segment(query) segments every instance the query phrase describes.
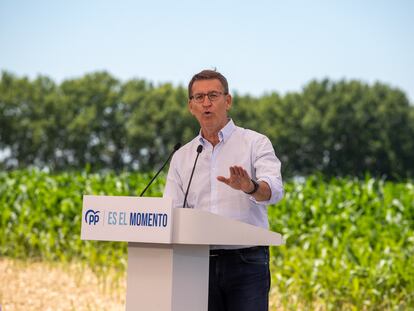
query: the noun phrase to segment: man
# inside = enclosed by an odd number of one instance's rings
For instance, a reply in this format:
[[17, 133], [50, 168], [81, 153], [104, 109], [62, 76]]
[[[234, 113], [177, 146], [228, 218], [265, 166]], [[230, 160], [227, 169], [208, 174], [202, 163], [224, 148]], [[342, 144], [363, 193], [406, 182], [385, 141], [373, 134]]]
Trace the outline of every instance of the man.
[[[278, 202], [283, 197], [283, 188], [279, 161], [276, 156], [271, 143], [267, 137], [256, 132], [236, 126], [228, 116], [232, 103], [232, 98], [229, 93], [227, 79], [217, 71], [205, 70], [193, 76], [188, 87], [188, 106], [191, 113], [199, 122], [201, 129], [199, 135], [176, 152], [171, 162], [164, 193], [164, 197], [173, 197], [174, 207], [182, 207], [187, 187], [199, 145], [203, 145], [203, 150], [199, 157], [188, 196], [186, 207], [200, 209], [268, 229], [267, 205]], [[210, 256], [209, 295], [208, 311], [257, 311], [268, 310], [268, 293], [270, 288], [269, 255], [268, 247], [248, 247], [219, 245], [211, 247]]]

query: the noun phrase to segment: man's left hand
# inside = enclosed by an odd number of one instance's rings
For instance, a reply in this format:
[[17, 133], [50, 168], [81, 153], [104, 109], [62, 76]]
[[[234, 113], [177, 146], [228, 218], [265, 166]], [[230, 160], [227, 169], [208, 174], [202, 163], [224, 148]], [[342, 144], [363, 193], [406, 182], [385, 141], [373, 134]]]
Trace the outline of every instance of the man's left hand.
[[243, 167], [239, 166], [232, 166], [229, 168], [230, 172], [230, 176], [231, 177], [227, 178], [223, 176], [217, 176], [217, 179], [222, 182], [226, 184], [236, 190], [240, 190], [246, 192], [250, 192], [254, 189], [254, 185], [250, 177], [247, 172]]

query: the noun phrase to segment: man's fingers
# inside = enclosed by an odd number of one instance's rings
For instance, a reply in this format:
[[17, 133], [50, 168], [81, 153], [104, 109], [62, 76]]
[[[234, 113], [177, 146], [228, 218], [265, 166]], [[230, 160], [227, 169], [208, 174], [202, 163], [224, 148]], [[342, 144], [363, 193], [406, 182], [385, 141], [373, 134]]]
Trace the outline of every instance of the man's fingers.
[[231, 181], [223, 176], [217, 176], [217, 180], [218, 180], [224, 183], [229, 184], [229, 181]]
[[240, 172], [240, 167], [238, 166], [231, 166], [230, 169], [230, 173], [237, 176], [240, 176], [241, 170]]
[[230, 174], [229, 178], [226, 178], [222, 176], [217, 177], [218, 180], [224, 182], [229, 185], [230, 183], [234, 183], [234, 182], [238, 183], [243, 182], [250, 180], [249, 174], [247, 172], [244, 168], [240, 166], [235, 165], [229, 167]]
[[239, 170], [237, 166], [233, 166], [234, 170], [236, 176], [239, 176]]
[[241, 168], [242, 172], [242, 176], [248, 178], [249, 178], [249, 176], [247, 172], [244, 168]]
[[239, 166], [235, 166], [233, 167], [234, 169], [235, 175], [239, 176], [240, 177], [246, 178], [250, 178], [247, 172], [243, 167]]

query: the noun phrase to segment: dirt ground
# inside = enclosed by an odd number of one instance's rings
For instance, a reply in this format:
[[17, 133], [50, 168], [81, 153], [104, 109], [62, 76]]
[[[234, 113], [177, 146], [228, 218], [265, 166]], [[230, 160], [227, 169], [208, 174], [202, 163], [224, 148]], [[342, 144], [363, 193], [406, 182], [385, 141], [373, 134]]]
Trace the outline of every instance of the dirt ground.
[[113, 272], [108, 272], [106, 280], [99, 280], [95, 274], [87, 267], [82, 267], [81, 265], [37, 262], [25, 262], [0, 258], [0, 311], [35, 311], [92, 310], [125, 310], [125, 298], [126, 286], [125, 277], [117, 275]]
[[[126, 280], [125, 275], [120, 275], [113, 271], [105, 271], [106, 279], [98, 279], [96, 275], [90, 268], [76, 264], [72, 264], [18, 261], [0, 257], [0, 311], [70, 311], [97, 310], [110, 311], [125, 310]], [[281, 310], [280, 306], [276, 307], [276, 293], [271, 290], [270, 310]]]

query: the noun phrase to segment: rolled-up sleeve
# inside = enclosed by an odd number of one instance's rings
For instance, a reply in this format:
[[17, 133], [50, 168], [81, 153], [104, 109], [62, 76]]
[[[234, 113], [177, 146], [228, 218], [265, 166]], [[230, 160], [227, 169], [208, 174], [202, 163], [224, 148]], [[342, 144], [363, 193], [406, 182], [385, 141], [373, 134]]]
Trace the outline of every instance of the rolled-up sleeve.
[[271, 192], [271, 198], [267, 201], [258, 201], [252, 196], [249, 198], [257, 204], [264, 205], [274, 204], [280, 201], [283, 197], [284, 192], [281, 171], [281, 162], [277, 157], [270, 141], [265, 135], [261, 135], [253, 145], [252, 155], [253, 165], [255, 172], [255, 177], [257, 181], [264, 181], [269, 185]]

